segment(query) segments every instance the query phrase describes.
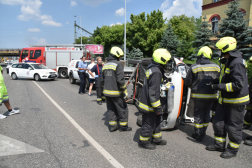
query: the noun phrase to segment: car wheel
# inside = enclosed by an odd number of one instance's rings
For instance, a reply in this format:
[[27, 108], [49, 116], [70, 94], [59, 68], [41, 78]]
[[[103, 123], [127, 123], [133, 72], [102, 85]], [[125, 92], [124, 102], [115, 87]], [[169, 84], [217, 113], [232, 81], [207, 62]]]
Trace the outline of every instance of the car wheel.
[[9, 73], [9, 69], [6, 69], [7, 73], [8, 75]]
[[41, 79], [39, 75], [40, 74], [35, 74], [34, 79], [36, 80], [34, 81], [39, 81]]
[[86, 88], [84, 89], [89, 90], [89, 85], [90, 87], [89, 81], [89, 77], [86, 77]]
[[67, 69], [65, 68], [61, 68], [59, 71], [59, 77], [62, 78], [67, 78], [68, 77], [67, 73]]
[[15, 79], [16, 81], [17, 77], [16, 73], [12, 73], [12, 74], [11, 76], [14, 81]]
[[69, 81], [71, 84], [75, 84], [76, 82], [76, 81], [73, 77], [72, 73], [70, 73], [69, 77]]

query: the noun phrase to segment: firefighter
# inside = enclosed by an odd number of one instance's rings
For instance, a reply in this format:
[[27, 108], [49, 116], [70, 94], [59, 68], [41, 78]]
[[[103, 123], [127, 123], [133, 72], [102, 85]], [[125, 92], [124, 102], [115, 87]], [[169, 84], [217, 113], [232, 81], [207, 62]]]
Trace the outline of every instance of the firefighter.
[[[249, 92], [250, 102], [247, 106], [246, 104], [246, 109], [247, 111], [244, 118], [244, 122], [243, 129], [249, 129], [251, 127], [252, 121], [252, 99], [251, 101], [252, 97], [252, 79], [249, 86]], [[251, 146], [252, 146], [252, 136], [248, 136], [244, 142], [244, 144]], [[249, 62], [252, 62], [252, 57], [250, 57]]]
[[[130, 131], [133, 129], [130, 127], [128, 127], [128, 112], [127, 105], [124, 98], [124, 92], [126, 88], [126, 85], [124, 77], [124, 69], [123, 65], [120, 61], [120, 57], [124, 56], [123, 50], [118, 47], [112, 47], [109, 55], [107, 58], [107, 63], [103, 66], [102, 71], [102, 83], [104, 86], [103, 94], [104, 94], [106, 98], [107, 110], [108, 114], [109, 130], [111, 132], [113, 132], [119, 129], [119, 131]], [[119, 121], [119, 125], [118, 127], [118, 123]]]
[[[97, 97], [97, 104], [102, 105], [102, 101], [105, 101], [105, 97], [102, 92], [103, 89], [101, 84], [102, 72], [103, 63], [102, 65], [102, 59], [101, 57], [97, 57], [96, 60], [97, 60], [97, 64], [94, 66], [93, 67], [93, 68], [88, 71], [91, 76], [95, 77], [95, 82]], [[94, 76], [95, 75], [91, 72], [95, 72], [96, 75]]]
[[148, 65], [146, 73], [146, 78], [145, 76], [140, 100], [139, 105], [139, 112], [143, 113], [142, 118], [142, 125], [139, 140], [138, 147], [153, 150], [156, 148], [156, 145], [165, 145], [168, 143], [164, 140], [162, 140], [161, 127], [160, 122], [161, 124], [161, 116], [163, 113], [162, 106], [160, 100], [160, 86], [163, 79], [164, 70], [163, 69], [171, 57], [170, 53], [165, 49], [156, 49], [153, 54], [153, 59], [152, 63]]
[[206, 87], [207, 84], [212, 83], [218, 83], [219, 76], [220, 72], [220, 67], [216, 64], [210, 61], [210, 60], [212, 56], [212, 50], [207, 46], [205, 46], [200, 49], [198, 53], [198, 57], [196, 63], [191, 66], [189, 71], [185, 80], [185, 84], [189, 87], [191, 88], [191, 96], [194, 100], [194, 127], [195, 133], [192, 134], [192, 137], [198, 141], [202, 141], [202, 140], [206, 133], [206, 130], [210, 121], [210, 112], [212, 108], [214, 101], [217, 100], [217, 90], [212, 90], [210, 86], [209, 85]]
[[[223, 37], [216, 43], [216, 47], [220, 50], [219, 53], [220, 56], [225, 58], [227, 60], [222, 64], [220, 76], [219, 84], [211, 84], [212, 90], [219, 90], [219, 94], [218, 103], [215, 115], [213, 119], [214, 137], [214, 145], [210, 145], [206, 147], [206, 150], [213, 151], [221, 151], [221, 157], [227, 159], [236, 156], [239, 149], [240, 144], [242, 140], [242, 129], [245, 110], [245, 105], [249, 103], [249, 99], [247, 75], [246, 73], [245, 62], [242, 58], [242, 53], [236, 49], [237, 43], [235, 38], [231, 37]], [[226, 141], [226, 137], [228, 133], [229, 142], [225, 151]]]

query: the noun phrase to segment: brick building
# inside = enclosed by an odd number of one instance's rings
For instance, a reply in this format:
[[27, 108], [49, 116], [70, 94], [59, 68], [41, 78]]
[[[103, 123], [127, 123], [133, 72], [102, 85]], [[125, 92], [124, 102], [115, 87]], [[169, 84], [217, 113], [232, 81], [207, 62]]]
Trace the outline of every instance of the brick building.
[[[216, 33], [218, 32], [218, 25], [221, 21], [220, 20], [225, 18], [228, 16], [223, 12], [226, 10], [228, 10], [228, 3], [234, 0], [203, 0], [202, 13], [202, 17], [204, 17], [206, 15], [208, 21], [211, 23], [213, 32]], [[245, 20], [250, 19], [249, 23], [249, 27], [250, 25], [252, 28], [252, 0], [239, 0], [240, 4], [240, 8], [242, 12], [246, 13], [246, 15], [244, 17]]]

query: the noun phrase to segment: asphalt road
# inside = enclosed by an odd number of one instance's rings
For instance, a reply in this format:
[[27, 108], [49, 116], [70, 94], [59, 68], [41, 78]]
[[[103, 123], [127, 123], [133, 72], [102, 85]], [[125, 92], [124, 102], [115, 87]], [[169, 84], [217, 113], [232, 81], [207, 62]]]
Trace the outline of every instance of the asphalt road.
[[[19, 109], [21, 114], [9, 116], [6, 119], [0, 120], [0, 168], [7, 168], [18, 167], [22, 168], [41, 167], [60, 167], [64, 168], [97, 167], [113, 167], [110, 161], [85, 137], [80, 132], [81, 129], [85, 130], [91, 137], [123, 167], [208, 167], [242, 167], [247, 168], [252, 166], [252, 147], [247, 146], [242, 143], [237, 157], [227, 160], [220, 158], [220, 152], [210, 152], [205, 150], [205, 146], [213, 143], [213, 133], [212, 124], [209, 125], [206, 137], [202, 143], [195, 142], [190, 136], [193, 131], [193, 124], [180, 125], [178, 129], [162, 132], [163, 138], [168, 141], [167, 145], [162, 147], [158, 146], [156, 150], [151, 151], [138, 148], [137, 141], [138, 141], [140, 128], [136, 124], [137, 115], [139, 114], [134, 105], [128, 105], [129, 111], [129, 125], [134, 129], [130, 132], [118, 132], [110, 133], [108, 130], [108, 123], [106, 119], [106, 103], [100, 106], [96, 104], [95, 90], [92, 97], [88, 97], [88, 94], [80, 95], [78, 93], [79, 84], [71, 85], [67, 79], [58, 79], [54, 81], [43, 81], [35, 82], [82, 128], [78, 130], [39, 88], [33, 80], [11, 80], [11, 77], [7, 75], [4, 67], [4, 78], [8, 91], [12, 108]], [[245, 130], [243, 134], [243, 140], [248, 135], [252, 134], [251, 130]], [[7, 114], [7, 110], [3, 104], [0, 108], [1, 114]]]

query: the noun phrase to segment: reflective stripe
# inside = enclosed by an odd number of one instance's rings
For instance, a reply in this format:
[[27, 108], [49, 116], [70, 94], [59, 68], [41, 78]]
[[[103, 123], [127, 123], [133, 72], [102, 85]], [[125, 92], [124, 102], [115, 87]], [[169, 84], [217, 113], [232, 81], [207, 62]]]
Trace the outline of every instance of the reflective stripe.
[[139, 108], [143, 109], [150, 112], [154, 112], [154, 109], [151, 107], [144, 104], [140, 102], [139, 103]]
[[116, 66], [112, 65], [104, 65], [102, 69], [102, 71], [106, 70], [111, 69], [115, 71], [116, 70]]
[[222, 79], [222, 78], [224, 74], [225, 66], [225, 64], [221, 64], [222, 69], [221, 70], [219, 81], [220, 84]]
[[217, 98], [218, 97], [217, 93], [215, 94], [197, 94], [199, 93], [195, 94], [197, 93], [192, 93], [191, 96], [193, 98], [207, 98], [205, 99], [210, 98]]
[[213, 136], [215, 137], [213, 138], [217, 141], [222, 142], [226, 142], [226, 138], [220, 137]]
[[102, 101], [102, 99], [101, 98], [97, 98], [97, 101]]
[[150, 69], [148, 69], [145, 74], [146, 74], [147, 79], [149, 79], [149, 76], [152, 74], [152, 70]]
[[229, 144], [232, 148], [239, 148], [239, 144], [234, 143], [230, 141]]
[[208, 127], [209, 123], [203, 123], [204, 128], [205, 127]]
[[118, 95], [123, 94], [121, 93], [123, 92], [119, 91], [105, 90], [103, 92], [104, 94], [113, 95]]
[[245, 125], [249, 125], [250, 127], [251, 123], [249, 123], [244, 120], [244, 123]]
[[120, 86], [121, 89], [125, 89], [126, 87], [126, 83], [122, 86]]
[[226, 68], [225, 73], [230, 74], [230, 69], [228, 68]]
[[159, 133], [152, 134], [152, 137], [157, 138], [161, 137], [162, 136], [161, 132]]
[[157, 107], [161, 105], [160, 100], [157, 101], [153, 103], [151, 103], [152, 107], [156, 108]]
[[106, 97], [104, 96], [102, 96], [102, 99], [106, 99]]
[[227, 82], [226, 87], [227, 92], [234, 92], [232, 88], [232, 83], [228, 83]]
[[193, 71], [191, 72], [195, 73], [203, 71], [215, 71], [220, 72], [220, 68], [218, 67], [199, 67], [191, 70]]
[[120, 122], [118, 123], [122, 126], [126, 126], [128, 122]]
[[215, 111], [212, 111], [212, 116], [216, 115], [215, 114]]
[[149, 137], [143, 137], [140, 135], [139, 139], [142, 141], [147, 141], [151, 138]]
[[194, 123], [194, 127], [199, 128], [203, 128], [203, 124], [198, 124]]
[[115, 121], [109, 121], [109, 125], [117, 125], [117, 122]]
[[246, 102], [250, 100], [249, 97], [249, 95], [247, 95], [247, 96], [239, 98], [233, 98], [229, 99], [227, 98], [223, 98], [223, 102], [226, 103], [234, 104], [238, 103], [242, 103]]

